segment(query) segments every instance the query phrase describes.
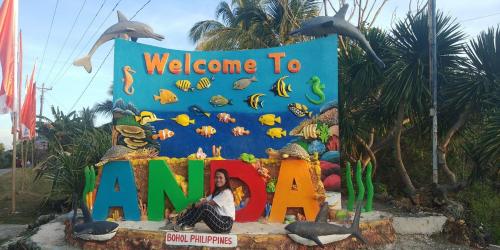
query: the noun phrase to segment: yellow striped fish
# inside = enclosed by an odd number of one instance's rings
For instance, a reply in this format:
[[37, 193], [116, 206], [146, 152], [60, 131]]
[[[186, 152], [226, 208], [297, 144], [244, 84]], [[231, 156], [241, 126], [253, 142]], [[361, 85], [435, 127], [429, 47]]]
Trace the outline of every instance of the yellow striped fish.
[[265, 94], [258, 93], [248, 96], [246, 100], [244, 101], [248, 103], [248, 105], [254, 109], [258, 109], [258, 106], [263, 107], [263, 101], [261, 101], [258, 99], [262, 96], [265, 96]]
[[273, 86], [271, 90], [273, 92], [277, 95], [281, 97], [289, 97], [288, 92], [290, 92], [292, 91], [291, 86], [290, 84], [286, 84], [283, 80], [289, 76], [284, 76], [280, 78], [279, 78]]
[[201, 78], [198, 82], [196, 88], [199, 90], [206, 89], [204, 88], [209, 88], [211, 85], [211, 81], [215, 80], [214, 79], [213, 75], [211, 78], [205, 77]]
[[188, 80], [180, 80], [176, 81], [175, 85], [180, 89], [186, 92], [189, 91], [193, 91], [194, 89], [195, 88], [191, 87], [191, 82]]

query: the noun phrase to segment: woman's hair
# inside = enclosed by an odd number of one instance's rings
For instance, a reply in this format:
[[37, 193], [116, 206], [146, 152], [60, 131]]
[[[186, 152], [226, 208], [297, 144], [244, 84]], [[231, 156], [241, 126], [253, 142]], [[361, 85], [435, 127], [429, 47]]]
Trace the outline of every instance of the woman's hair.
[[223, 169], [217, 169], [214, 174], [214, 177], [217, 172], [218, 174], [218, 172], [223, 174], [225, 179], [225, 184], [221, 187], [216, 187], [216, 185], [213, 193], [212, 192], [212, 197], [214, 197], [218, 195], [220, 193], [226, 189], [229, 189], [231, 192], [232, 194], [232, 189], [230, 185], [230, 178], [228, 173], [227, 170]]

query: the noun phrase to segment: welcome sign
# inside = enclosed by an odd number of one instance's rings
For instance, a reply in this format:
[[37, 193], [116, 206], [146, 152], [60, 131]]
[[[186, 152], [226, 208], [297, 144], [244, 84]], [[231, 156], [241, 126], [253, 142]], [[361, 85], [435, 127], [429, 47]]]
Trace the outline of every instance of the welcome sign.
[[[115, 104], [119, 102], [134, 107], [135, 111], [128, 119], [115, 117], [114, 124], [118, 131], [115, 141], [133, 149], [145, 147], [151, 143], [158, 143], [161, 156], [184, 157], [202, 150], [208, 152], [213, 145], [222, 146], [224, 158], [238, 158], [243, 152], [253, 154], [257, 157], [266, 157], [266, 148], [280, 149], [290, 142], [298, 142], [311, 152], [324, 153], [328, 151], [338, 151], [338, 127], [336, 114], [338, 95], [337, 36], [328, 37], [288, 46], [264, 49], [236, 51], [184, 51], [167, 49], [116, 39], [115, 46], [114, 81], [113, 95]], [[130, 128], [134, 126], [151, 126], [150, 132]], [[321, 116], [334, 108], [336, 113]]]

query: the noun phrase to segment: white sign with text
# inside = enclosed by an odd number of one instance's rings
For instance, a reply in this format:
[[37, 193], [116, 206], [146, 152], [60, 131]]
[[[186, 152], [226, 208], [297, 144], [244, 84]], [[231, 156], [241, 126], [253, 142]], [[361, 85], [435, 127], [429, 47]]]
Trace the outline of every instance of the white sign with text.
[[188, 245], [193, 246], [218, 247], [237, 247], [237, 235], [229, 234], [217, 234], [195, 233], [168, 232], [167, 231], [165, 241], [167, 245], [180, 245], [184, 246]]

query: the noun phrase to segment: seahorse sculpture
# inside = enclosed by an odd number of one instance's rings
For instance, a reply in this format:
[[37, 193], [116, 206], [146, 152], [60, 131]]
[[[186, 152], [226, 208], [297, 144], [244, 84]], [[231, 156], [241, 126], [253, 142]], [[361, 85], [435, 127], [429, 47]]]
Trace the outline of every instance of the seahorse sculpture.
[[311, 76], [313, 77], [307, 82], [312, 84], [311, 90], [312, 88], [312, 92], [320, 98], [319, 100], [315, 100], [311, 98], [306, 94], [306, 97], [308, 100], [310, 102], [317, 105], [323, 103], [325, 100], [325, 95], [323, 90], [325, 89], [325, 85], [321, 83], [320, 78], [316, 76]]
[[135, 72], [129, 65], [123, 67], [123, 72], [124, 76], [122, 80], [124, 84], [124, 91], [127, 95], [131, 95], [134, 93], [134, 89], [132, 86], [134, 79], [132, 75], [132, 73], [136, 73]]

